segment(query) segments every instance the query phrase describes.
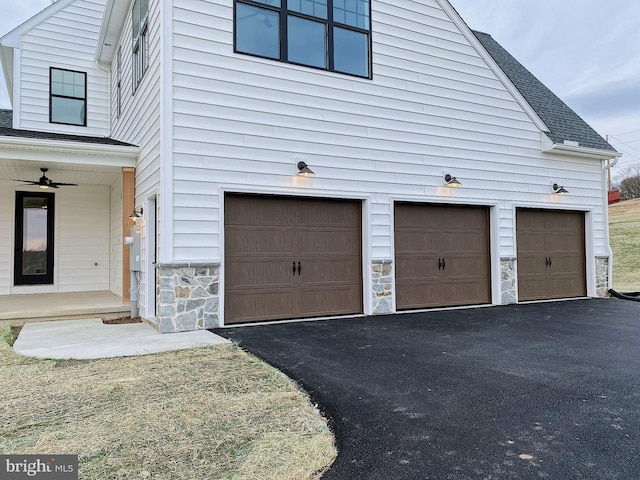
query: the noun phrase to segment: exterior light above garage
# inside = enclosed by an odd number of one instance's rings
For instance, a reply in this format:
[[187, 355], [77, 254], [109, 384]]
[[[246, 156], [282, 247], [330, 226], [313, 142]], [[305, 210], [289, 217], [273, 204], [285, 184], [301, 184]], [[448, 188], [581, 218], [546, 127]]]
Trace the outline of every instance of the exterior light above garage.
[[457, 188], [462, 186], [461, 182], [457, 180], [457, 178], [450, 175], [451, 174], [446, 174], [444, 177], [445, 185], [448, 187], [453, 188]]
[[554, 183], [552, 189], [553, 187], [554, 194], [563, 195], [565, 195], [569, 193], [569, 191], [564, 188], [565, 187], [559, 185], [556, 183]]
[[297, 166], [298, 170], [297, 175], [304, 176], [310, 176], [315, 174], [308, 166], [305, 161], [298, 161]]

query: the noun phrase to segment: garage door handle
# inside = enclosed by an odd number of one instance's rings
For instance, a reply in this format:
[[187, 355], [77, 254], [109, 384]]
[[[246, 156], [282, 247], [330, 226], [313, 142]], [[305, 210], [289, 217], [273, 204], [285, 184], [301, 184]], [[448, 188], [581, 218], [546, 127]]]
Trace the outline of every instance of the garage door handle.
[[550, 256], [549, 258], [549, 267], [553, 266], [552, 265], [552, 260]]
[[301, 263], [299, 260], [297, 266], [298, 272], [299, 277], [301, 273]]
[[438, 267], [440, 271], [442, 268], [442, 259], [439, 258], [438, 261]]
[[293, 261], [293, 268], [292, 266], [293, 272], [294, 277], [296, 273], [296, 263], [297, 262]]
[[444, 271], [446, 267], [446, 263], [444, 257], [442, 260], [442, 270]]

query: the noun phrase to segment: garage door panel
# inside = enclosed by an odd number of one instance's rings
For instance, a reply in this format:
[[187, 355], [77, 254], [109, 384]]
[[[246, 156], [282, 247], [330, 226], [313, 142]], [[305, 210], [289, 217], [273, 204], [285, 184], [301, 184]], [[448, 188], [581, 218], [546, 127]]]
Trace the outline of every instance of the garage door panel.
[[469, 256], [474, 255], [485, 255], [488, 247], [487, 232], [486, 228], [481, 231], [473, 230], [461, 229], [457, 231], [453, 230], [446, 231], [444, 235], [440, 236], [439, 245], [440, 256], [457, 256], [461, 251]]
[[322, 288], [303, 288], [298, 293], [302, 302], [303, 306], [299, 314], [299, 318], [310, 317], [316, 317], [351, 314], [355, 313], [353, 310], [354, 300], [362, 304], [362, 290], [354, 286], [347, 287], [336, 285], [334, 286], [326, 286]]
[[[439, 239], [437, 235], [431, 234], [428, 230], [422, 231], [418, 230], [400, 229], [396, 229], [396, 236], [395, 243], [396, 253], [401, 255], [408, 254], [412, 255], [431, 254], [437, 257], [439, 250]], [[399, 231], [402, 235], [397, 235]]]
[[397, 203], [395, 207], [395, 241], [396, 305], [399, 310], [455, 305], [466, 305], [491, 302], [489, 238], [488, 227], [488, 208], [476, 207]]
[[488, 259], [475, 256], [468, 256], [464, 257], [444, 258], [443, 271], [444, 278], [448, 281], [452, 281], [454, 277], [464, 277], [473, 278], [475, 281], [486, 280], [489, 267]]
[[[247, 226], [263, 226], [272, 227], [277, 226], [290, 227], [295, 220], [297, 212], [293, 210], [287, 200], [280, 197], [245, 195], [233, 195], [233, 202], [225, 202], [225, 225], [234, 226], [234, 225]], [[261, 201], [256, 201], [257, 197]]]
[[286, 285], [292, 285], [295, 280], [292, 267], [292, 263], [288, 257], [277, 259], [266, 259], [262, 258], [258, 259], [238, 259], [231, 261], [225, 270], [226, 276], [226, 282], [229, 286], [230, 290], [246, 288], [253, 288], [257, 286], [271, 286], [275, 288], [281, 288]]
[[262, 229], [254, 227], [238, 227], [233, 229], [229, 229], [225, 238], [226, 243], [225, 248], [227, 256], [263, 255], [267, 254], [272, 255], [278, 254], [291, 256], [294, 251], [294, 243], [290, 227], [275, 229]]
[[225, 324], [319, 316], [362, 312], [361, 202], [349, 200], [333, 200], [253, 195], [227, 194], [225, 200]]
[[233, 314], [225, 318], [225, 324], [231, 324], [282, 319], [296, 318], [297, 314], [298, 292], [293, 291], [285, 292], [280, 291], [276, 300], [272, 291], [253, 290], [245, 292], [226, 292], [225, 297], [225, 312], [233, 312]]
[[346, 229], [332, 228], [329, 230], [311, 229], [307, 229], [298, 236], [298, 243], [296, 247], [297, 254], [317, 256], [323, 254], [332, 255], [345, 254], [352, 255], [357, 254], [360, 250], [360, 242], [356, 243], [353, 233], [353, 229]]
[[586, 266], [584, 212], [526, 209], [518, 209], [516, 213], [517, 238], [518, 287], [520, 301], [544, 299], [565, 298], [586, 296]]
[[305, 286], [314, 285], [324, 285], [328, 283], [339, 285], [352, 285], [360, 279], [361, 271], [361, 265], [354, 259], [346, 256], [343, 258], [338, 258], [315, 260], [305, 260], [301, 262], [301, 272], [299, 280], [300, 284]]

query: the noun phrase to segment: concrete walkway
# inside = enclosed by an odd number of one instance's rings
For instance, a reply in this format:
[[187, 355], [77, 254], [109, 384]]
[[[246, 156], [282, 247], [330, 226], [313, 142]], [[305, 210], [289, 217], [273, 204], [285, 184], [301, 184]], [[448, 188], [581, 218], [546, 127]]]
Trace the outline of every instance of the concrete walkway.
[[206, 330], [179, 333], [161, 334], [153, 327], [145, 323], [106, 325], [98, 318], [32, 323], [25, 324], [14, 344], [14, 351], [19, 354], [33, 357], [57, 359], [93, 359], [142, 355], [177, 350], [189, 349], [193, 347], [231, 343], [227, 340]]

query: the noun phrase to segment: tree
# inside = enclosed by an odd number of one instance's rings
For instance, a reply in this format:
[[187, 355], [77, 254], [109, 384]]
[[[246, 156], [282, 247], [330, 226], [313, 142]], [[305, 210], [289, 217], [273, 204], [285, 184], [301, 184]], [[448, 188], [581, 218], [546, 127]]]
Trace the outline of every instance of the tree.
[[617, 182], [616, 182], [621, 192], [621, 200], [627, 200], [640, 198], [640, 164], [627, 167], [618, 177], [623, 179]]

